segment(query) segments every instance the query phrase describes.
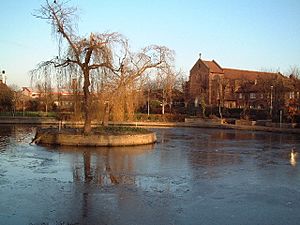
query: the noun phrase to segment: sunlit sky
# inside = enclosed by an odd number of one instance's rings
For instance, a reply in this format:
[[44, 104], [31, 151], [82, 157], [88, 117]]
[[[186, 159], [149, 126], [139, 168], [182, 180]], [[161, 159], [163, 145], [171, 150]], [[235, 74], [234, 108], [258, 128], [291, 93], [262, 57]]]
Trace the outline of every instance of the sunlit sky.
[[[218, 1], [208, 0], [77, 0], [70, 0], [70, 4], [77, 6], [79, 10], [79, 22], [78, 27], [80, 35], [87, 35], [91, 32], [103, 32], [108, 31], [120, 32], [128, 38], [132, 49], [138, 49], [151, 44], [164, 45], [176, 51], [176, 67], [185, 71], [187, 76], [191, 68], [202, 52], [202, 59], [210, 60], [214, 59], [223, 67], [253, 70], [279, 70], [284, 73], [292, 66], [300, 66], [300, 0], [222, 0]], [[51, 28], [49, 24], [32, 16], [33, 11], [39, 8], [44, 0], [0, 0], [0, 70], [6, 70], [7, 84], [15, 84], [21, 86], [30, 86], [30, 78], [28, 72], [36, 66], [41, 61], [50, 59], [57, 54], [57, 44], [51, 33]]]

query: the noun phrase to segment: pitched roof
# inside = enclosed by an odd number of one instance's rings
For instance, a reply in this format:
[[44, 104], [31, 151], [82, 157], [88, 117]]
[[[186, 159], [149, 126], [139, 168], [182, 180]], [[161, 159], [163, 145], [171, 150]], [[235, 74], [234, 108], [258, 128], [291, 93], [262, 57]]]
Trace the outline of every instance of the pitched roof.
[[234, 80], [243, 80], [254, 81], [260, 79], [269, 80], [281, 78], [282, 79], [286, 78], [280, 73], [255, 71], [237, 69], [227, 68], [223, 68], [214, 60], [210, 61], [206, 60], [198, 59], [197, 63], [195, 64], [191, 70], [199, 68], [195, 66], [198, 65], [200, 61], [201, 62], [209, 69], [210, 73], [214, 73], [223, 74], [225, 79]]
[[224, 73], [224, 78], [231, 79], [240, 79], [251, 80], [253, 81], [259, 78], [266, 79], [273, 79], [278, 77], [278, 76], [282, 77], [284, 76], [279, 73], [264, 72], [256, 71], [243, 70], [237, 69], [225, 68], [223, 69]]
[[202, 60], [205, 65], [210, 69], [210, 72], [215, 73], [223, 73], [223, 72], [222, 68], [218, 65], [216, 61], [212, 60], [213, 61], [206, 61]]
[[26, 91], [31, 92], [33, 91], [31, 88], [27, 87], [22, 87], [22, 91], [28, 90]]

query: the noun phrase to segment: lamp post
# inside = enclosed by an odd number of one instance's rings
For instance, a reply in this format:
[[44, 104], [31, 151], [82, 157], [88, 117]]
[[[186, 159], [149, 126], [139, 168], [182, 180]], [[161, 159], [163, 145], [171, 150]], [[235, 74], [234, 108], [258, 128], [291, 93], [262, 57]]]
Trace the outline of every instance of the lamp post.
[[150, 98], [149, 94], [150, 92], [150, 88], [148, 88], [148, 92], [147, 101], [147, 114], [149, 118], [150, 112]]
[[272, 120], [273, 103], [273, 85], [271, 85], [270, 88], [271, 88], [270, 99], [270, 114]]

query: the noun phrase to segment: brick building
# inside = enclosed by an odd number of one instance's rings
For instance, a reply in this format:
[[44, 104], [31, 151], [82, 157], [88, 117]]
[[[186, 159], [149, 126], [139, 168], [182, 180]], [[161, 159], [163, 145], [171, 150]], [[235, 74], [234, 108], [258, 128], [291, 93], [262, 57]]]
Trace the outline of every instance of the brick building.
[[207, 106], [221, 106], [227, 108], [243, 108], [268, 109], [273, 107], [282, 108], [288, 105], [290, 100], [293, 99], [300, 102], [299, 90], [299, 79], [289, 78], [284, 76], [280, 73], [263, 72], [226, 68], [222, 68], [215, 60], [209, 61], [198, 59], [197, 61], [190, 71], [189, 81], [187, 83], [187, 102], [196, 106], [203, 104]]

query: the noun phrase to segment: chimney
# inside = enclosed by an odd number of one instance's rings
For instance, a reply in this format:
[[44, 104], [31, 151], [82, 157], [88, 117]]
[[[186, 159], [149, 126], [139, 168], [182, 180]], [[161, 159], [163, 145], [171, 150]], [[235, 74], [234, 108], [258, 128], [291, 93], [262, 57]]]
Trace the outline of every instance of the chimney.
[[3, 81], [5, 73], [4, 69], [2, 72], [1, 70], [0, 79], [0, 84], [5, 83]]
[[[5, 70], [2, 70], [0, 75], [0, 83], [4, 83], [3, 81], [5, 77]], [[5, 80], [7, 80], [5, 79]], [[6, 82], [5, 83], [6, 83]]]
[[[199, 60], [197, 62], [200, 60], [201, 60], [201, 53], [199, 53]], [[198, 63], [198, 67], [201, 68], [201, 63]]]

